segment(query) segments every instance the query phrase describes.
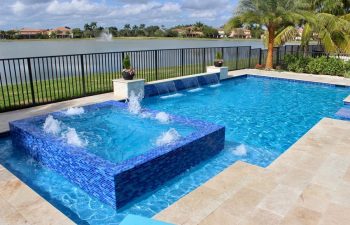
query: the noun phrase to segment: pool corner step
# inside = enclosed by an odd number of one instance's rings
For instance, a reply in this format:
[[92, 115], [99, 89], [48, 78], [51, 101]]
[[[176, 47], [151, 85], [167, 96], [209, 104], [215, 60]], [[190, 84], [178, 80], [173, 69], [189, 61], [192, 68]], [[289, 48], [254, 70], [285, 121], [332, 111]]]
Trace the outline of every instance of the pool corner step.
[[119, 224], [122, 225], [173, 225], [175, 224], [171, 224], [167, 223], [152, 219], [135, 215], [130, 214]]
[[348, 120], [350, 120], [350, 107], [345, 106], [343, 107], [335, 114], [338, 118]]

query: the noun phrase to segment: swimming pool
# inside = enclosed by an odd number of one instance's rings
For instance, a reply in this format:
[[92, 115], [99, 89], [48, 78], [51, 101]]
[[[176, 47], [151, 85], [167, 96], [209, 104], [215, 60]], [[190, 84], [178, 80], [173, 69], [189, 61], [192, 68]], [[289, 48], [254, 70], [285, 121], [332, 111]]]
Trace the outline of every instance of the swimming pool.
[[[67, 110], [52, 113], [10, 122], [10, 132], [13, 146], [24, 152], [43, 165], [63, 176], [89, 194], [116, 209], [120, 209], [134, 199], [156, 189], [166, 182], [201, 162], [210, 158], [224, 149], [225, 135], [225, 128], [215, 124], [171, 115], [153, 110], [141, 109], [139, 102], [131, 98], [138, 106], [115, 101], [110, 101], [86, 106], [82, 108], [71, 108]], [[75, 111], [80, 115], [71, 115]]]
[[60, 176], [41, 166], [14, 149], [9, 138], [3, 138], [0, 142], [0, 162], [47, 199], [76, 222], [80, 224], [118, 224], [126, 214], [131, 213], [149, 217], [152, 216], [238, 160], [242, 160], [260, 166], [267, 166], [304, 134], [323, 117], [333, 117], [334, 113], [343, 105], [342, 101], [350, 92], [347, 88], [254, 77], [248, 76], [229, 80], [217, 85], [202, 87], [200, 89], [186, 90], [173, 94], [164, 95], [145, 99], [142, 103], [144, 107], [168, 112], [172, 114], [205, 120], [226, 126], [226, 149], [211, 159], [191, 169], [164, 185], [156, 191], [131, 204], [119, 212], [93, 198]]

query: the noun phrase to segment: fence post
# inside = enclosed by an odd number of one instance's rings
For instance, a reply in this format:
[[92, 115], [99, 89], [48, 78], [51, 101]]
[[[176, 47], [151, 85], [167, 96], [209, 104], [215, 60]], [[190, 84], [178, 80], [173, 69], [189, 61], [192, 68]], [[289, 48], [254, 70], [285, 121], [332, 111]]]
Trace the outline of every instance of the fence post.
[[248, 68], [252, 67], [251, 66], [251, 45], [249, 48], [249, 55], [248, 64]]
[[155, 60], [154, 58], [155, 62], [155, 77], [157, 81], [158, 79], [158, 50], [155, 50], [154, 54], [155, 52]]
[[277, 47], [277, 49], [276, 56], [277, 60], [276, 64], [279, 65], [280, 65], [280, 47]]
[[297, 56], [299, 56], [299, 50], [300, 46], [298, 44], [297, 49]]
[[183, 77], [184, 75], [184, 49], [181, 49], [181, 73]]
[[86, 96], [86, 90], [85, 75], [84, 63], [84, 59], [83, 55], [80, 55], [81, 69], [82, 80], [83, 96]]
[[224, 47], [221, 47], [222, 60], [223, 59], [224, 61]]
[[203, 48], [203, 71], [201, 72], [206, 72], [206, 48]]
[[263, 64], [262, 63], [262, 50], [260, 47], [259, 52], [259, 65]]
[[34, 86], [32, 71], [31, 63], [30, 58], [27, 58], [27, 62], [29, 75], [30, 85], [31, 90], [32, 104], [35, 105], [36, 103], [35, 99]]
[[238, 60], [239, 54], [238, 48], [240, 47], [236, 47], [236, 71], [238, 68], [238, 61], [239, 59]]

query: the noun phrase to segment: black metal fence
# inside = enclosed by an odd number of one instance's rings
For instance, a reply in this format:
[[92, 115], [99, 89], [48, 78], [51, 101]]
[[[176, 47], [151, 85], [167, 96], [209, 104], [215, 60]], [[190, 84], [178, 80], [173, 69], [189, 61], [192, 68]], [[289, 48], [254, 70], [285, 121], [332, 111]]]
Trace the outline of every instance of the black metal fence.
[[[264, 63], [266, 56], [266, 50], [258, 48], [244, 47], [226, 47], [171, 49], [117, 52], [86, 54], [51, 56], [23, 58], [0, 59], [0, 112], [8, 111], [43, 104], [55, 102], [108, 92], [112, 91], [112, 79], [120, 78], [122, 69], [122, 60], [127, 53], [130, 56], [133, 66], [136, 70], [137, 78], [142, 78], [149, 82], [151, 81], [176, 77], [205, 72], [207, 66], [212, 65], [217, 52], [221, 52], [227, 67], [231, 70], [235, 70], [249, 68], [253, 68], [258, 64]], [[274, 55], [275, 64], [279, 64], [283, 59], [284, 55], [289, 54], [301, 54], [301, 48], [297, 45], [288, 45], [279, 48], [275, 48]], [[312, 46], [309, 51], [314, 51]]]

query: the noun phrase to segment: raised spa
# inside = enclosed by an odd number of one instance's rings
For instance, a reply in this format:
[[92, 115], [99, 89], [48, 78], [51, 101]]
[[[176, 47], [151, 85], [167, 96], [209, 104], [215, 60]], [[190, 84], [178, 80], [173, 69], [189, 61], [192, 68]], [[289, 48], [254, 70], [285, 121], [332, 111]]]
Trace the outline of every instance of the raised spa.
[[160, 112], [143, 109], [136, 111], [130, 111], [127, 104], [114, 101], [109, 101], [103, 103], [87, 106], [82, 109], [73, 111], [63, 111], [50, 114], [12, 122], [10, 124], [11, 135], [14, 143], [38, 161], [59, 173], [93, 196], [117, 209], [124, 206], [132, 200], [150, 191], [154, 190], [172, 178], [204, 160], [208, 159], [223, 149], [224, 145], [225, 127], [198, 120], [193, 120]]

